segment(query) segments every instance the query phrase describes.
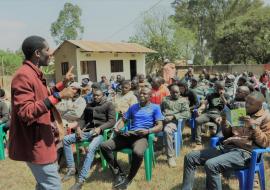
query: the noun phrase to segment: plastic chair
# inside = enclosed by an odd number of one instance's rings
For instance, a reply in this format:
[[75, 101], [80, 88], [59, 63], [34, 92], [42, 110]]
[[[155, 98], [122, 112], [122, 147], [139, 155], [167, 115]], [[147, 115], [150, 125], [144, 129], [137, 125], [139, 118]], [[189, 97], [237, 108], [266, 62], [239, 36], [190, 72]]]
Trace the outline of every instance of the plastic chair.
[[1, 123], [0, 126], [0, 160], [5, 160], [5, 149], [4, 140], [6, 140], [6, 134], [3, 130], [4, 126], [5, 128], [6, 123]]
[[[76, 145], [76, 161], [78, 167], [80, 163], [80, 152], [79, 147], [85, 147], [89, 146], [90, 142], [88, 140], [85, 140], [78, 142], [74, 145]], [[103, 156], [99, 148], [98, 150], [99, 155], [100, 153], [101, 161], [102, 169], [105, 170], [106, 170], [108, 166], [106, 161]], [[105, 131], [104, 129], [103, 137], [103, 141], [104, 141], [108, 140], [109, 132], [111, 131], [110, 129], [106, 129]]]
[[[174, 144], [175, 154], [177, 157], [180, 156], [180, 150], [181, 148], [183, 143], [182, 138], [182, 131], [184, 127], [184, 122], [186, 122], [182, 119], [179, 119], [178, 122], [177, 126], [177, 130], [178, 131], [174, 132]], [[158, 133], [157, 132], [156, 136], [162, 137], [164, 136], [164, 132], [162, 131]]]
[[[76, 147], [76, 153], [77, 161], [76, 159], [77, 166], [79, 166], [80, 160], [80, 154], [79, 147], [85, 147], [89, 146], [90, 142], [87, 140], [82, 140], [84, 141], [77, 142], [75, 143]], [[101, 160], [102, 169], [105, 170], [109, 167], [108, 166], [107, 163], [102, 154], [99, 148], [98, 151], [99, 149], [98, 153], [100, 154]], [[103, 133], [103, 141], [105, 141], [109, 139], [109, 134], [111, 131], [111, 129], [105, 129]], [[117, 111], [116, 113], [116, 120], [117, 122], [119, 118], [119, 114]], [[117, 124], [116, 122], [115, 126]]]
[[[144, 154], [144, 159], [145, 173], [145, 177], [148, 182], [150, 182], [152, 178], [152, 168], [153, 158], [154, 152], [153, 154], [154, 148], [153, 143], [155, 136], [154, 134], [149, 134], [148, 137], [148, 146], [145, 151]], [[129, 163], [131, 162], [132, 158], [132, 149], [128, 148], [126, 148], [116, 152], [115, 156], [117, 156], [117, 152], [119, 152], [123, 153], [128, 154], [129, 158]]]
[[193, 141], [195, 141], [196, 127], [196, 118], [198, 114], [197, 112], [199, 111], [196, 109], [194, 109], [191, 114], [191, 118], [189, 120], [189, 125], [191, 129], [191, 136]]
[[[270, 152], [270, 148], [257, 148], [252, 151], [252, 154], [250, 162], [250, 167], [248, 168], [236, 171], [235, 170], [235, 175], [236, 175], [239, 181], [239, 189], [242, 190], [253, 190], [254, 184], [254, 179], [256, 172], [260, 175], [259, 176], [261, 190], [265, 190], [265, 180], [264, 165], [263, 154], [269, 152]], [[219, 137], [212, 137], [211, 139], [210, 146], [214, 148], [216, 147], [223, 138]]]

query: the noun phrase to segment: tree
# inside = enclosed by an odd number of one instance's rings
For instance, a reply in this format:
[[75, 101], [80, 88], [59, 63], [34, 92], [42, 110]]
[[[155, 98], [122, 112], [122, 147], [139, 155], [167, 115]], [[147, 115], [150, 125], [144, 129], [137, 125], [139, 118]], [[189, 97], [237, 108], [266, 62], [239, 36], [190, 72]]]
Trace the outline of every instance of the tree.
[[[154, 10], [144, 15], [144, 16], [136, 28], [138, 28], [134, 36], [130, 37], [129, 42], [135, 42], [143, 45], [151, 49], [154, 49], [158, 53], [148, 54], [146, 57], [146, 69], [147, 73], [158, 72], [161, 70], [164, 60], [168, 59], [172, 61], [185, 57], [189, 56], [191, 45], [186, 45], [189, 43], [187, 39], [193, 37], [186, 30], [181, 31], [186, 34], [182, 36], [178, 35], [181, 33], [175, 33], [175, 26], [172, 19], [169, 18], [169, 14], [163, 11], [164, 10], [155, 9]], [[186, 39], [186, 41], [182, 41], [182, 39]], [[189, 36], [186, 38], [184, 37]]]
[[22, 65], [23, 57], [22, 52], [20, 51], [15, 52], [9, 51], [0, 50], [0, 63], [1, 71], [0, 75], [2, 75], [3, 70], [2, 65], [2, 59], [3, 61], [4, 71], [4, 75], [10, 75], [14, 74], [17, 69]]
[[228, 21], [221, 27], [217, 33], [218, 37], [217, 42], [213, 49], [213, 58], [216, 63], [220, 62], [224, 64], [237, 63], [255, 63], [259, 64], [268, 63], [270, 60], [270, 33], [269, 29], [270, 21], [270, 7], [264, 7], [251, 10], [243, 16], [232, 19]]
[[173, 6], [175, 9], [175, 13], [172, 17], [179, 26], [192, 30], [195, 34], [196, 38], [196, 44], [194, 52], [195, 56], [194, 60], [195, 64], [204, 64], [206, 57], [210, 57], [212, 53], [212, 49], [216, 42], [217, 36], [217, 31], [220, 26], [221, 25], [228, 20], [246, 14], [250, 10], [258, 8], [263, 6], [263, 2], [260, 0], [202, 0], [175, 0]]
[[64, 41], [65, 40], [78, 39], [80, 35], [82, 35], [84, 28], [81, 24], [80, 18], [82, 14], [81, 8], [77, 5], [74, 5], [70, 3], [65, 3], [63, 10], [60, 11], [59, 15], [57, 20], [51, 24], [51, 29], [50, 29], [52, 37], [53, 37], [55, 42], [57, 45]]

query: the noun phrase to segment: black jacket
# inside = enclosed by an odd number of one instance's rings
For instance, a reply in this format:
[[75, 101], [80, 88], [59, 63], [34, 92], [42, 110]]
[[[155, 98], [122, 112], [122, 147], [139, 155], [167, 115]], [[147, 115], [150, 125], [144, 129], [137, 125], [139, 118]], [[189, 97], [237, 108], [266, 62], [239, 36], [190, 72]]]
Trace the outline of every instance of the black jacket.
[[94, 101], [88, 104], [84, 112], [84, 119], [87, 126], [87, 128], [89, 128], [100, 127], [103, 132], [105, 129], [113, 127], [116, 122], [116, 114], [115, 109], [112, 103], [113, 102], [108, 102], [105, 98], [99, 103], [95, 103]]

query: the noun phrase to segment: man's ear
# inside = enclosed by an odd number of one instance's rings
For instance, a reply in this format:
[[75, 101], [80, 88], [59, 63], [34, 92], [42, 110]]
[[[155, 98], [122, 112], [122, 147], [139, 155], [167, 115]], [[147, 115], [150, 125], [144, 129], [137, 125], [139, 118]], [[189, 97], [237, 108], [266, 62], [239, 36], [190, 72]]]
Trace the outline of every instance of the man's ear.
[[39, 50], [35, 50], [34, 54], [35, 54], [36, 57], [40, 58], [40, 51]]

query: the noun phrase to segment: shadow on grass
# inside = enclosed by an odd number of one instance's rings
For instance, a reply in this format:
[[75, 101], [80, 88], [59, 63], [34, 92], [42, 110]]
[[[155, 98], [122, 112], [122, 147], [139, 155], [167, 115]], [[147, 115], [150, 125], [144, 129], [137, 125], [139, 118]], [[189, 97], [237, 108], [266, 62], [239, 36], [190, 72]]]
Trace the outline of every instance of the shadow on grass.
[[[195, 179], [193, 186], [193, 188], [191, 189], [195, 190], [199, 190], [206, 189], [205, 178], [206, 177], [199, 176], [198, 175]], [[222, 184], [222, 189], [225, 190], [232, 190], [232, 187], [231, 189], [227, 181], [225, 182], [224, 180]], [[171, 188], [170, 190], [181, 190], [182, 186], [182, 182], [177, 185]]]

